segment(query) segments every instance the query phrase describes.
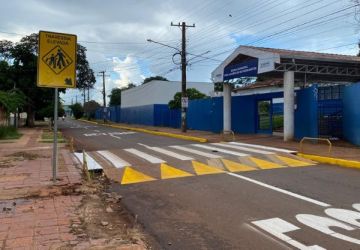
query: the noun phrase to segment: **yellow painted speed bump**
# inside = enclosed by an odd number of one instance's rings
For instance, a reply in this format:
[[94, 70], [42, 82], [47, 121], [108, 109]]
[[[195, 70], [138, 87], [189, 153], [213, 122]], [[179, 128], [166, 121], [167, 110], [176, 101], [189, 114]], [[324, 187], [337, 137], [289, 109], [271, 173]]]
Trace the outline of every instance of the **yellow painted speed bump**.
[[232, 172], [250, 171], [256, 170], [258, 169], [249, 166], [232, 161], [224, 159], [222, 159], [222, 161], [228, 170]]
[[193, 175], [187, 172], [173, 167], [168, 165], [169, 164], [162, 163], [160, 169], [161, 167], [161, 179], [168, 179], [173, 178], [186, 177], [193, 176]]
[[155, 178], [151, 177], [140, 172], [132, 168], [128, 167], [126, 167], [122, 178], [121, 184], [128, 184], [144, 182], [156, 180]]
[[293, 167], [297, 167], [308, 166], [315, 165], [308, 162], [302, 161], [287, 157], [277, 155], [275, 156], [287, 165]]
[[225, 172], [224, 171], [218, 168], [210, 166], [200, 162], [194, 161], [192, 161], [192, 164], [197, 175], [215, 174], [221, 173]]
[[283, 168], [282, 167], [284, 166], [279, 165], [279, 164], [268, 161], [261, 159], [253, 157], [249, 157], [250, 160], [256, 164], [259, 168], [264, 169]]

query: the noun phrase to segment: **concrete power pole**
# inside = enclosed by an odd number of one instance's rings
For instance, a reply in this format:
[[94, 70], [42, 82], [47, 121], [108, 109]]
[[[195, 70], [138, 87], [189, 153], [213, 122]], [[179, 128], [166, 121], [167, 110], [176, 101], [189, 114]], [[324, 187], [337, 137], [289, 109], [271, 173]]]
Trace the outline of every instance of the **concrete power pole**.
[[195, 24], [191, 25], [185, 25], [187, 24], [184, 22], [180, 23], [176, 24], [171, 23], [171, 26], [176, 26], [181, 28], [182, 32], [182, 43], [181, 60], [182, 80], [182, 96], [181, 117], [181, 126], [182, 132], [186, 132], [187, 128], [186, 114], [187, 110], [187, 105], [188, 101], [186, 91], [186, 68], [187, 64], [186, 57], [186, 28], [189, 27], [195, 27]]
[[105, 83], [105, 71], [100, 71], [98, 76], [102, 76], [103, 80], [103, 92], [102, 90], [103, 96], [103, 120], [105, 124], [106, 120], [106, 98]]

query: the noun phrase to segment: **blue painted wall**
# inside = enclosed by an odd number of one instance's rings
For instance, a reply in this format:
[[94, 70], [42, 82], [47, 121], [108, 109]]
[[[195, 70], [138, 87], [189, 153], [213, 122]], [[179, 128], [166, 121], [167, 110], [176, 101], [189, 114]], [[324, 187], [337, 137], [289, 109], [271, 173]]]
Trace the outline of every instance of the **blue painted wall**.
[[343, 106], [343, 134], [346, 139], [352, 143], [360, 146], [360, 89], [360, 83], [359, 83], [344, 87]]
[[216, 132], [217, 133], [223, 130], [223, 99], [221, 96], [216, 98], [210, 98], [197, 100], [193, 100], [189, 101], [189, 104], [187, 116], [187, 120], [188, 128], [190, 129], [208, 131]]
[[[179, 128], [181, 124], [181, 111], [178, 109], [174, 110], [170, 110], [166, 104], [157, 104], [137, 107], [121, 108], [119, 106], [110, 108], [111, 112], [110, 119], [116, 122], [128, 123], [153, 126], [163, 126]], [[187, 116], [188, 129], [208, 131], [218, 133], [223, 130], [223, 98], [220, 97], [197, 100], [190, 100]], [[282, 92], [276, 93], [272, 93], [253, 95], [232, 97], [232, 127], [234, 132], [248, 134], [257, 133], [257, 102], [261, 100], [270, 100], [274, 98], [284, 97]], [[317, 137], [317, 99], [314, 93], [316, 86], [297, 91], [297, 109], [295, 112], [295, 137], [299, 139], [305, 136]], [[101, 110], [97, 110], [96, 115], [97, 119], [102, 119]], [[283, 109], [282, 104], [280, 104], [277, 109], [279, 112]]]
[[302, 89], [296, 92], [297, 107], [295, 111], [295, 139], [301, 139], [304, 137], [318, 137], [318, 116], [317, 87], [318, 86], [314, 85], [308, 88]]

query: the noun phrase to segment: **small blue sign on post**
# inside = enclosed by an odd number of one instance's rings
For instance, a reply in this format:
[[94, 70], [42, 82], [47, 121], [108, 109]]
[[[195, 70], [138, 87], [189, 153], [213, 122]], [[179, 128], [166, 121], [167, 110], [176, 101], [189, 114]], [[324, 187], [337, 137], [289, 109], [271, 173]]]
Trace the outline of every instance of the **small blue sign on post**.
[[252, 59], [245, 62], [239, 64], [229, 65], [224, 68], [224, 74], [223, 78], [224, 80], [228, 80], [243, 77], [253, 77], [257, 76], [258, 72], [258, 59]]

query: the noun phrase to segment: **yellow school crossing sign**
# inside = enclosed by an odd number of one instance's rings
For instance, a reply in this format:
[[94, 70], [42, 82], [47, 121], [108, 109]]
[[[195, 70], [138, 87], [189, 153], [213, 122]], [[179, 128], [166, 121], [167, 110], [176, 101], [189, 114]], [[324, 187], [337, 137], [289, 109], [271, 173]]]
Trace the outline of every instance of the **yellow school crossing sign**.
[[77, 39], [76, 35], [58, 33], [41, 31], [39, 33], [39, 50], [38, 59], [37, 82], [38, 87], [64, 88], [75, 88], [76, 84], [76, 53]]

